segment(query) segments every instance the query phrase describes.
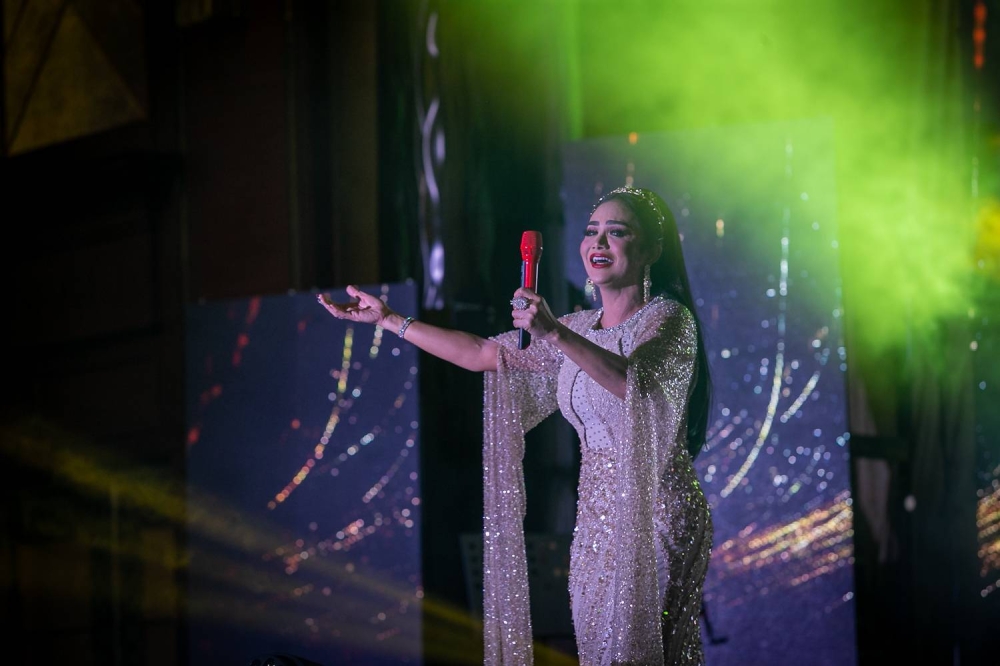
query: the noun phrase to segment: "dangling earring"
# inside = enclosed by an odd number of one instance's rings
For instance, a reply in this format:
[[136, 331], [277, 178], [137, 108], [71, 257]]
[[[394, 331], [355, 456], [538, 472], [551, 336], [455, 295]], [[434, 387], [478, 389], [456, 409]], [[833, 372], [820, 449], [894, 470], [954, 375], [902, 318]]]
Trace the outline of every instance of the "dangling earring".
[[647, 304], [650, 300], [651, 287], [652, 285], [650, 271], [650, 265], [646, 265], [644, 270], [643, 287], [643, 302]]
[[585, 295], [593, 302], [597, 302], [597, 288], [592, 279], [588, 277], [585, 282], [584, 289]]

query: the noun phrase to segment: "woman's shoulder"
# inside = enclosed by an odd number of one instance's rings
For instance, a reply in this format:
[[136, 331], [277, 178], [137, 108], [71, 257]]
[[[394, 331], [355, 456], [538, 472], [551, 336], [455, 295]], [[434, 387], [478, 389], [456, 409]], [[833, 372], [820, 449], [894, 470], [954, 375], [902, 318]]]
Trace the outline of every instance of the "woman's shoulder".
[[693, 320], [694, 318], [692, 313], [686, 305], [680, 301], [675, 299], [668, 295], [659, 295], [651, 301], [643, 313], [646, 318], [657, 318], [662, 320], [678, 318], [682, 320]]
[[633, 337], [639, 342], [654, 338], [674, 339], [678, 337], [683, 338], [690, 338], [696, 335], [697, 326], [693, 314], [685, 304], [667, 295], [660, 295], [650, 302], [642, 312], [641, 320], [633, 330]]

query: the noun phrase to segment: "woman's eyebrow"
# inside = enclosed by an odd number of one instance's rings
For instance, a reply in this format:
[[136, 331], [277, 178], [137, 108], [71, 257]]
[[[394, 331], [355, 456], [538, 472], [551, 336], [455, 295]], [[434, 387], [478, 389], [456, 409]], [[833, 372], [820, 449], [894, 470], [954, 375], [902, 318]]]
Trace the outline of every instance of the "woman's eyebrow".
[[[605, 226], [610, 225], [623, 226], [632, 229], [636, 228], [631, 222], [623, 220], [605, 220]], [[591, 220], [586, 223], [586, 226], [599, 226], [599, 221]]]

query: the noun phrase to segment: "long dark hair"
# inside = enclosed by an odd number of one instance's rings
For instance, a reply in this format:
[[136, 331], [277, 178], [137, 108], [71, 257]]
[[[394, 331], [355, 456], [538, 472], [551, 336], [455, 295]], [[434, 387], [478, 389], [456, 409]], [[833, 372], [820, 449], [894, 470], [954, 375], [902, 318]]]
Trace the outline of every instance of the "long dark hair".
[[643, 243], [654, 243], [660, 239], [662, 251], [657, 261], [650, 266], [650, 275], [652, 284], [651, 295], [661, 295], [682, 303], [691, 313], [694, 318], [697, 334], [697, 350], [695, 383], [688, 406], [687, 423], [687, 449], [693, 461], [705, 444], [712, 397], [711, 379], [700, 319], [693, 299], [684, 259], [680, 237], [673, 214], [662, 198], [650, 190], [637, 188], [622, 188], [608, 193], [599, 200], [598, 205], [607, 201], [615, 200], [625, 205], [639, 222]]

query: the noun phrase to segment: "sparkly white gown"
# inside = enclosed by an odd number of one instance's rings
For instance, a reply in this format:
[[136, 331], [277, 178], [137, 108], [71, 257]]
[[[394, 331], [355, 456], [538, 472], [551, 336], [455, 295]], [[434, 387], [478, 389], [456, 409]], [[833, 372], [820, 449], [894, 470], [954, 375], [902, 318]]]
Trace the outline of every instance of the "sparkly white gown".
[[517, 351], [512, 333], [496, 338], [502, 345], [496, 373], [487, 373], [484, 404], [484, 619], [486, 664], [531, 664], [531, 633], [522, 525], [524, 513], [523, 434], [558, 407], [580, 435], [582, 460], [576, 528], [571, 552], [570, 595], [580, 662], [583, 666], [700, 664], [704, 662], [698, 617], [713, 533], [709, 511], [686, 448], [686, 409], [696, 356], [695, 322], [685, 307], [677, 302], [657, 297], [624, 323], [609, 329], [595, 329], [600, 311], [581, 312], [562, 318], [564, 324], [597, 344], [629, 358], [625, 401], [613, 396], [552, 346], [537, 340], [527, 350]]

